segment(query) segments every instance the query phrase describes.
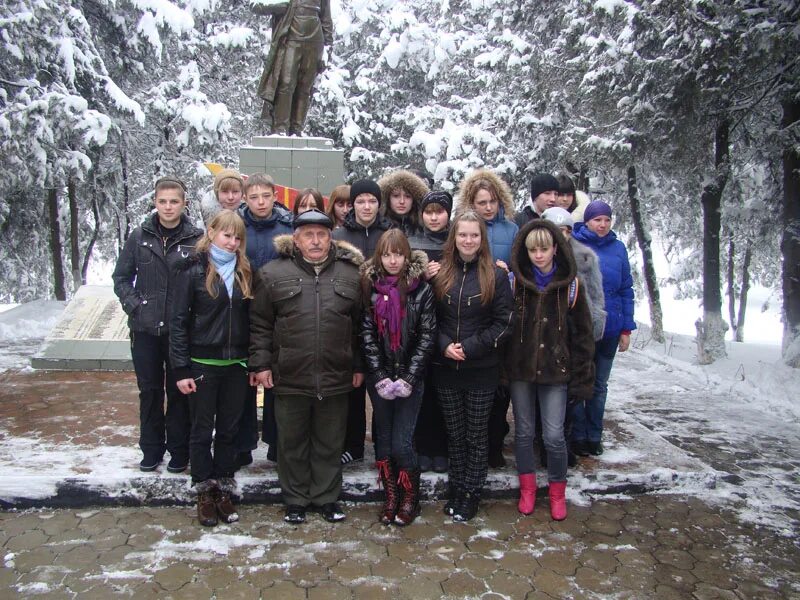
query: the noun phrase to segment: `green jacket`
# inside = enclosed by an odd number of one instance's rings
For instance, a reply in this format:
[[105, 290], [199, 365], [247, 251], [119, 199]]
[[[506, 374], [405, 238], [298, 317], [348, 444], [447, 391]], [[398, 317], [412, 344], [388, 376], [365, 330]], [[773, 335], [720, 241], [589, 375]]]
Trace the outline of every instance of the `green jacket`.
[[311, 264], [304, 261], [289, 235], [276, 237], [274, 244], [280, 256], [261, 268], [250, 309], [250, 345], [249, 370], [255, 372], [272, 370], [276, 393], [323, 397], [350, 392], [353, 373], [364, 371], [358, 335], [362, 306], [359, 267], [363, 262], [363, 256], [355, 247], [344, 242], [332, 242], [332, 249], [318, 276]]

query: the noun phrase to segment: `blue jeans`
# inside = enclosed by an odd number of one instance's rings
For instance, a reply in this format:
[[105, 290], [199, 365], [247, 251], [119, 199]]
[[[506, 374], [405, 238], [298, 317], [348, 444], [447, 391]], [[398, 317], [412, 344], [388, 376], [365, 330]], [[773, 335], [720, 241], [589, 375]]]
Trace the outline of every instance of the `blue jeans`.
[[548, 476], [549, 481], [565, 481], [567, 469], [567, 450], [564, 435], [564, 420], [567, 403], [567, 388], [566, 384], [556, 385], [543, 385], [525, 381], [512, 381], [509, 386], [515, 421], [515, 432], [514, 447], [518, 474], [535, 473], [533, 445], [535, 434], [536, 400], [538, 396], [541, 415], [543, 440], [547, 452]]
[[608, 387], [608, 382], [619, 342], [619, 335], [611, 338], [606, 338], [596, 342], [594, 359], [595, 371], [594, 394], [590, 400], [575, 405], [572, 410], [573, 422], [571, 440], [577, 442], [589, 441], [594, 442], [601, 442], [603, 427], [603, 419]]
[[413, 437], [423, 396], [424, 384], [421, 382], [414, 386], [412, 393], [409, 397], [387, 400], [379, 396], [375, 388], [376, 381], [369, 377], [367, 385], [369, 395], [373, 408], [375, 432], [375, 444], [376, 460], [392, 457], [400, 469], [414, 469], [418, 467], [418, 459], [413, 447]]

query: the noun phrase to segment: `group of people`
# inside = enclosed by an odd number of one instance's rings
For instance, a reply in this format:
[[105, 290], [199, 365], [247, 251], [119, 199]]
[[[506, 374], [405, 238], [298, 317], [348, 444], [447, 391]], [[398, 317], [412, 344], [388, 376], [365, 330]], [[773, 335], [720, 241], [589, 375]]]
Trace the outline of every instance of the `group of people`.
[[169, 451], [168, 472], [181, 473], [190, 465], [199, 521], [207, 526], [239, 519], [234, 502], [236, 470], [250, 463], [258, 441], [257, 386], [264, 387], [262, 438], [268, 445], [268, 459], [277, 461], [287, 523], [302, 523], [311, 509], [332, 523], [346, 518], [338, 501], [344, 464], [364, 458], [367, 395], [372, 406], [376, 468], [385, 493], [379, 521], [408, 526], [420, 512], [420, 472], [448, 472], [449, 494], [443, 511], [459, 522], [476, 516], [489, 466], [502, 466], [508, 407], [512, 404], [515, 424], [514, 450], [520, 485], [519, 512], [532, 514], [537, 492], [535, 454], [547, 468], [551, 517], [565, 519], [567, 468], [579, 456], [600, 455], [607, 384], [616, 351], [626, 351], [633, 328], [633, 287], [626, 249], [611, 229], [611, 207], [603, 201], [583, 202], [568, 177], [539, 174], [532, 179], [530, 201], [517, 213], [509, 185], [489, 169], [474, 170], [460, 184], [457, 209], [449, 192], [434, 190], [424, 174], [399, 169], [376, 181], [365, 179], [333, 189], [327, 203], [317, 190], [301, 190], [290, 209], [277, 201], [274, 181], [263, 173], [245, 177], [227, 168], [214, 177], [214, 205], [204, 204], [202, 228], [194, 225], [186, 215], [186, 187], [178, 178], [166, 177], [155, 182], [154, 211], [127, 239], [113, 275], [115, 290], [130, 321], [132, 354], [140, 395], [142, 471], [154, 471]]

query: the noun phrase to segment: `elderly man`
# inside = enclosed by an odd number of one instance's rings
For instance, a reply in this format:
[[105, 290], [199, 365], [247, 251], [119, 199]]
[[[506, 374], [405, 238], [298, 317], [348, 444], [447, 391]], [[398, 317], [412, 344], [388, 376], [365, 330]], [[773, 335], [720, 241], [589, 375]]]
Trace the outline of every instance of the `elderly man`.
[[321, 211], [313, 209], [295, 218], [293, 236], [279, 236], [274, 243], [280, 256], [260, 269], [261, 279], [256, 288], [251, 306], [251, 344], [249, 365], [252, 383], [276, 390], [275, 410], [278, 427], [278, 471], [286, 508], [285, 521], [292, 523], [303, 523], [309, 507], [320, 510], [326, 521], [335, 522], [346, 518], [337, 503], [342, 481], [341, 455], [347, 419], [348, 393], [364, 379], [358, 334], [362, 305], [358, 266], [364, 261], [361, 253], [349, 244], [331, 240], [333, 222]]

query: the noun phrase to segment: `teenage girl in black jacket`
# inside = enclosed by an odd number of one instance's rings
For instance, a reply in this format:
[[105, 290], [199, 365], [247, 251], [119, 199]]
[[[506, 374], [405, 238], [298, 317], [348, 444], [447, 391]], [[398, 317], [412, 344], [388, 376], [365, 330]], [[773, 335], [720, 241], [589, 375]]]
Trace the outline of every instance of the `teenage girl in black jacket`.
[[[238, 521], [238, 515], [230, 497], [235, 487], [234, 477], [237, 453], [235, 442], [239, 419], [248, 390], [248, 377], [246, 365], [249, 349], [249, 304], [253, 285], [251, 268], [245, 253], [245, 224], [235, 212], [223, 210], [210, 221], [205, 235], [197, 242], [197, 253], [177, 269], [170, 327], [170, 356], [180, 392], [191, 395], [189, 403], [191, 418], [190, 453], [192, 479], [198, 493], [198, 517], [202, 525], [214, 526], [220, 518], [224, 522]], [[211, 451], [212, 437], [214, 441], [214, 456]]]
[[367, 383], [375, 417], [377, 467], [387, 495], [380, 519], [384, 524], [410, 525], [418, 513], [420, 471], [412, 440], [423, 395], [425, 372], [435, 346], [436, 318], [433, 290], [423, 278], [428, 262], [423, 251], [411, 251], [408, 240], [401, 230], [393, 229], [384, 233], [377, 245], [374, 257], [361, 266], [364, 297], [371, 299], [363, 317], [361, 330], [363, 351], [369, 368]]
[[444, 510], [457, 521], [467, 521], [475, 516], [486, 477], [488, 449], [487, 428], [495, 391], [498, 385], [502, 346], [510, 330], [512, 314], [512, 297], [507, 272], [494, 265], [483, 220], [473, 211], [467, 210], [455, 218], [444, 246], [441, 269], [434, 280], [437, 300], [438, 346], [433, 374], [447, 429], [450, 458], [449, 476], [451, 497]]

